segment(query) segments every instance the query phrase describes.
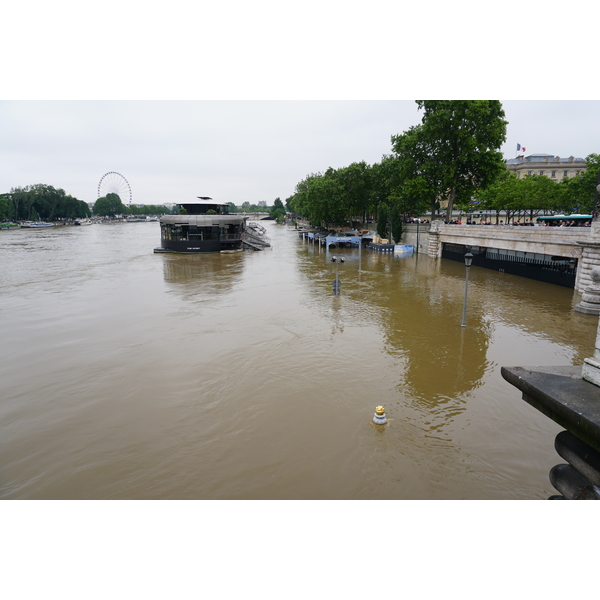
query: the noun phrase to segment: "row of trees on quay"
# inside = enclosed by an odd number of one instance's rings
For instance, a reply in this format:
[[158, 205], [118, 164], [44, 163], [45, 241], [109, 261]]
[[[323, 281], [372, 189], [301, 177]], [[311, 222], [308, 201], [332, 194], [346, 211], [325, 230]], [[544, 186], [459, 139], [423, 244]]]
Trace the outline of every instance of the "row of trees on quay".
[[48, 220], [86, 218], [90, 216], [90, 210], [87, 203], [67, 194], [63, 189], [43, 184], [36, 184], [23, 187], [12, 188], [10, 193], [0, 194], [0, 218], [14, 220]]
[[12, 188], [10, 193], [0, 194], [0, 219], [17, 221], [24, 220], [44, 220], [49, 221], [66, 219], [88, 218], [92, 216], [113, 217], [117, 215], [158, 215], [167, 214], [175, 210], [162, 205], [125, 206], [117, 194], [109, 193], [104, 197], [98, 198], [91, 211], [86, 202], [67, 194], [63, 189], [43, 184], [35, 184], [23, 187]]
[[378, 226], [378, 232], [387, 234], [387, 223], [391, 223], [393, 239], [400, 239], [393, 230], [400, 231], [402, 220], [409, 216], [431, 215], [435, 219], [443, 202], [447, 204], [445, 220], [450, 223], [454, 208], [466, 213], [486, 211], [506, 212], [506, 219], [527, 215], [531, 218], [543, 212], [575, 212], [588, 213], [592, 210], [595, 186], [600, 172], [600, 155], [592, 154], [587, 157], [587, 170], [582, 176], [555, 182], [545, 176], [531, 175], [520, 180], [508, 170], [500, 149], [506, 138], [507, 121], [501, 103], [495, 100], [457, 101], [417, 101], [418, 108], [423, 111], [422, 122], [399, 135], [391, 135], [392, 152], [377, 163], [370, 165], [363, 160], [338, 169], [330, 168], [323, 172], [309, 174], [296, 185], [295, 193], [286, 200], [287, 209], [316, 225], [327, 226], [343, 226], [356, 222], [382, 221], [384, 226]]
[[127, 206], [123, 204], [118, 194], [110, 193], [105, 196], [97, 199], [93, 207], [93, 214], [97, 216], [106, 217], [114, 217], [118, 215], [134, 216], [138, 215], [155, 216], [176, 213], [178, 210], [176, 206], [170, 208], [163, 205], [133, 205]]
[[[178, 206], [169, 207], [162, 205], [133, 205], [127, 206], [123, 204], [119, 195], [114, 193], [110, 193], [97, 199], [91, 210], [86, 202], [67, 194], [63, 189], [44, 184], [35, 184], [27, 186], [12, 188], [10, 193], [0, 194], [0, 219], [17, 221], [26, 220], [44, 220], [49, 221], [67, 219], [88, 218], [94, 215], [100, 217], [114, 217], [118, 215], [132, 216], [139, 215], [159, 215], [175, 213], [179, 211]], [[269, 212], [271, 218], [280, 221], [284, 219], [286, 210], [282, 201], [278, 197], [274, 202], [273, 208], [244, 202], [239, 210], [247, 212]], [[229, 212], [234, 214], [238, 209], [233, 202], [228, 202]]]

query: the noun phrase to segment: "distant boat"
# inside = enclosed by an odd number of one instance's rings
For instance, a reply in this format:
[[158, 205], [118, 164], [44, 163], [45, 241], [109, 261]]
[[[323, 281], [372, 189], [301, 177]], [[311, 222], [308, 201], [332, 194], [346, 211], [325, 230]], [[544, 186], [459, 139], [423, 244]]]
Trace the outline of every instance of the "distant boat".
[[20, 224], [12, 222], [4, 222], [0, 223], [0, 230], [7, 229], [11, 229], [20, 228]]
[[55, 223], [37, 222], [29, 221], [25, 221], [21, 223], [21, 228], [36, 228], [53, 227]]
[[92, 225], [92, 223], [91, 219], [87, 218], [83, 218], [81, 219], [77, 219], [74, 221], [74, 225], [78, 226], [87, 225]]

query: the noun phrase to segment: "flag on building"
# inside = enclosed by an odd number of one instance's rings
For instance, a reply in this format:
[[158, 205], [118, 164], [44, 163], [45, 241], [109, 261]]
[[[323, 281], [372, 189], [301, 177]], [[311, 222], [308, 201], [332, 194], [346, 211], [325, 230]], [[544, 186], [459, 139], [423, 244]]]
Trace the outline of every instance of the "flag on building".
[[525, 147], [521, 147], [521, 145], [519, 144], [517, 144], [517, 152], [521, 151], [524, 152], [526, 151], [526, 148]]

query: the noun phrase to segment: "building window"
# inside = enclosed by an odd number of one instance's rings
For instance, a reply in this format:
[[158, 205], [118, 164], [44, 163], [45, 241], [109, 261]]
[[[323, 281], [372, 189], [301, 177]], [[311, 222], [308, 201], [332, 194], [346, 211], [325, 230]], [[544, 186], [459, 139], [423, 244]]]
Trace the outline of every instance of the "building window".
[[528, 171], [528, 175], [532, 175], [532, 171], [530, 171], [532, 170]]
[[552, 178], [555, 178], [556, 176], [556, 171], [553, 170], [552, 173]]
[[569, 171], [565, 170], [563, 175], [564, 177], [568, 177], [568, 172]]
[[540, 172], [541, 177], [542, 176], [544, 175], [544, 171], [542, 169]]

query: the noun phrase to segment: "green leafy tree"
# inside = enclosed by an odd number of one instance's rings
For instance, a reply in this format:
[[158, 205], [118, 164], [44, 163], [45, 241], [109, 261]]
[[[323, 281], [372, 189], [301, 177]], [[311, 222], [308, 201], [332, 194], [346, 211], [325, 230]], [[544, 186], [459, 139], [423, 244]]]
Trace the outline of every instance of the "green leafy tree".
[[348, 167], [337, 169], [330, 174], [336, 180], [339, 187], [339, 200], [345, 208], [346, 215], [343, 221], [352, 221], [353, 217], [360, 217], [360, 221], [365, 221], [368, 208], [370, 203], [371, 180], [371, 172], [370, 168], [365, 161], [351, 163]]
[[127, 208], [123, 205], [119, 196], [113, 193], [109, 193], [104, 197], [98, 198], [94, 205], [93, 210], [94, 214], [100, 216], [106, 216], [113, 217], [118, 214], [127, 214]]
[[[596, 187], [598, 184], [600, 176], [600, 155], [596, 154], [591, 154], [586, 157], [586, 171], [579, 176], [570, 178], [565, 178], [559, 183], [560, 211], [564, 212], [578, 211], [582, 214], [591, 214], [594, 210], [594, 201], [596, 194]], [[597, 213], [600, 206], [595, 206]]]
[[285, 218], [286, 212], [284, 205], [280, 198], [276, 198], [272, 207], [269, 213], [269, 217], [275, 220], [279, 223], [283, 222]]
[[423, 207], [428, 206], [433, 219], [439, 206], [441, 186], [439, 167], [433, 156], [434, 150], [423, 132], [423, 126], [419, 125], [410, 128], [403, 135], [391, 136], [395, 160], [394, 164], [397, 171], [394, 188], [397, 196], [402, 196], [410, 199], [417, 209], [415, 213], [420, 214], [427, 211]]
[[378, 205], [377, 212], [377, 225], [376, 230], [377, 234], [380, 238], [387, 239], [388, 237], [388, 214], [389, 216], [388, 206], [383, 202]]
[[5, 195], [9, 201], [8, 212], [12, 218], [26, 220], [36, 219], [51, 220], [59, 218], [71, 218], [89, 216], [89, 209], [86, 203], [66, 194], [63, 189], [44, 184], [36, 184], [23, 187], [12, 188], [10, 194]]
[[353, 217], [364, 217], [372, 202], [372, 195], [370, 187], [370, 168], [363, 161], [337, 170], [330, 167], [325, 173], [310, 174], [296, 186], [296, 192], [293, 198], [288, 202], [292, 211], [305, 217], [315, 224], [324, 225], [346, 225], [351, 222]]
[[408, 195], [420, 199], [429, 195], [431, 205], [443, 198], [448, 200], [447, 221], [451, 220], [453, 207], [456, 201], [467, 203], [475, 193], [491, 184], [505, 168], [503, 157], [499, 150], [506, 137], [506, 126], [505, 115], [500, 102], [495, 100], [418, 100], [417, 105], [423, 112], [422, 123], [399, 136], [392, 136], [393, 149], [400, 159], [401, 174]]
[[397, 211], [392, 215], [390, 223], [392, 236], [392, 240], [396, 243], [398, 243], [401, 241], [403, 230], [403, 222], [401, 216]]
[[285, 202], [285, 207], [288, 212], [295, 212], [293, 205], [294, 195], [288, 197]]
[[7, 194], [2, 194], [0, 197], [0, 219], [7, 219], [8, 217], [10, 202], [10, 196]]
[[370, 168], [370, 175], [369, 198], [367, 209], [369, 214], [376, 214], [379, 203], [386, 203], [390, 200], [393, 185], [392, 180], [394, 170], [394, 157], [384, 156], [380, 163], [374, 163]]

